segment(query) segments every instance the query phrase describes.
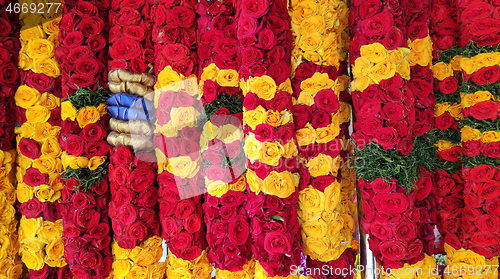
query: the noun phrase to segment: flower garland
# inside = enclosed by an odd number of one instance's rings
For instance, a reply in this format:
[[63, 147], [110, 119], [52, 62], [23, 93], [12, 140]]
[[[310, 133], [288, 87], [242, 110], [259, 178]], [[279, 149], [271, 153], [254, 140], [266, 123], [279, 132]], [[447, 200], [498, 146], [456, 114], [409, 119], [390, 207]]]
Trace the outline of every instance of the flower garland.
[[207, 256], [206, 228], [203, 222], [202, 199], [204, 181], [201, 174], [200, 139], [203, 124], [206, 120], [202, 110], [203, 108], [198, 89], [198, 83], [194, 74], [198, 73], [198, 61], [195, 50], [197, 41], [195, 3], [183, 0], [178, 1], [154, 3], [152, 13], [154, 19], [153, 38], [155, 45], [155, 73], [157, 77], [154, 104], [156, 111], [156, 124], [154, 143], [158, 164], [158, 180], [160, 188], [159, 204], [163, 237], [166, 241], [170, 253], [167, 257], [167, 277], [177, 278], [183, 276], [198, 278], [211, 278], [212, 267]]
[[110, 147], [105, 139], [109, 129], [109, 116], [106, 111], [106, 100], [108, 93], [106, 89], [107, 75], [105, 67], [107, 61], [105, 36], [107, 32], [104, 22], [108, 14], [109, 4], [99, 1], [65, 2], [60, 34], [60, 44], [56, 56], [61, 63], [63, 80], [63, 99], [61, 105], [62, 128], [59, 139], [62, 149], [61, 163], [63, 167], [61, 178], [64, 187], [62, 196], [65, 208], [63, 216], [64, 256], [74, 276], [78, 278], [102, 278], [108, 276], [112, 267], [111, 246], [111, 223], [108, 217], [108, 205], [110, 198], [110, 187], [108, 181], [108, 158]]
[[61, 277], [69, 276], [64, 257], [64, 243], [62, 237], [62, 208], [61, 191], [63, 187], [59, 180], [59, 173], [63, 170], [60, 160], [61, 148], [56, 135], [61, 129], [60, 117], [61, 91], [60, 67], [54, 57], [55, 51], [58, 44], [60, 13], [56, 15], [56, 10], [52, 9], [52, 13], [45, 13], [38, 17], [33, 17], [28, 13], [20, 13], [21, 30], [20, 37], [21, 49], [19, 53], [19, 66], [21, 70], [21, 84], [15, 93], [16, 109], [16, 119], [20, 126], [16, 129], [17, 137], [18, 164], [16, 176], [18, 182], [17, 189], [17, 198], [20, 204], [18, 209], [23, 216], [20, 221], [19, 236], [21, 259], [28, 269], [30, 274], [37, 274], [41, 270], [50, 273], [56, 273]]
[[[124, 278], [131, 276], [162, 278], [165, 272], [165, 263], [158, 262], [162, 254], [161, 231], [158, 213], [158, 187], [155, 182], [157, 166], [152, 144], [153, 130], [150, 124], [153, 120], [152, 88], [155, 78], [149, 74], [153, 71], [154, 47], [150, 36], [152, 29], [150, 9], [151, 5], [145, 1], [121, 1], [113, 4], [110, 11], [110, 40], [108, 70], [108, 85], [111, 92], [116, 94], [108, 98], [108, 110], [113, 118], [110, 122], [111, 133], [107, 137], [108, 142], [112, 147], [109, 168], [112, 194], [109, 213], [112, 222], [115, 240], [113, 244], [113, 269], [115, 278]], [[140, 248], [141, 254], [132, 253], [135, 248]]]
[[[434, 56], [433, 76], [435, 81], [434, 86], [434, 91], [436, 103], [434, 110], [435, 130], [438, 159], [433, 192], [436, 198], [436, 225], [441, 235], [440, 244], [445, 246], [449, 245], [459, 250], [462, 246], [460, 238], [461, 232], [461, 221], [464, 204], [463, 187], [463, 180], [461, 176], [461, 168], [460, 157], [462, 150], [460, 142], [459, 121], [463, 116], [460, 105], [459, 82], [460, 60], [457, 56], [457, 41], [459, 37], [459, 25], [457, 21], [458, 12], [456, 0], [446, 3], [437, 2], [433, 4], [430, 17], [432, 24], [430, 32], [433, 40]], [[454, 255], [447, 254], [448, 259]], [[446, 267], [449, 272], [450, 266]]]
[[245, 152], [247, 156], [247, 189], [252, 192], [248, 194], [246, 208], [253, 226], [252, 235], [253, 240], [252, 251], [257, 262], [255, 277], [260, 278], [279, 276], [283, 277], [290, 276], [291, 266], [300, 264], [299, 233], [300, 229], [296, 213], [296, 207], [298, 200], [298, 185], [299, 181], [297, 155], [297, 149], [293, 139], [294, 125], [291, 111], [293, 103], [292, 96], [293, 91], [289, 77], [291, 72], [291, 60], [290, 52], [291, 46], [290, 19], [288, 15], [286, 1], [242, 1], [236, 8], [236, 12], [239, 16], [237, 22], [237, 37], [243, 49], [241, 53], [242, 63], [239, 70], [240, 84], [244, 94], [243, 108], [243, 120], [245, 136]]
[[2, 187], [0, 193], [0, 205], [2, 216], [0, 219], [0, 238], [7, 240], [2, 246], [2, 258], [4, 266], [0, 272], [1, 275], [7, 278], [20, 278], [22, 274], [22, 263], [18, 254], [19, 244], [16, 230], [18, 222], [15, 217], [15, 210], [14, 205], [16, 201], [15, 184], [16, 186], [15, 168], [16, 152], [14, 148], [15, 129], [15, 109], [16, 111], [14, 96], [20, 80], [17, 63], [20, 46], [18, 38], [20, 29], [18, 15], [6, 12], [8, 2], [0, 1], [0, 25], [3, 31], [0, 34], [0, 71], [0, 116], [0, 179]]
[[[431, 192], [433, 178], [428, 161], [433, 161], [434, 148], [418, 142], [413, 133], [416, 122], [415, 99], [411, 89], [416, 83], [409, 82], [411, 75], [411, 65], [420, 63], [426, 65], [430, 62], [428, 44], [428, 39], [413, 37], [413, 33], [406, 29], [405, 12], [416, 9], [409, 6], [400, 6], [400, 2], [384, 1], [354, 1], [350, 13], [351, 32], [353, 36], [350, 46], [354, 61], [352, 71], [354, 80], [351, 84], [354, 108], [357, 118], [354, 124], [354, 137], [357, 147], [355, 153], [358, 157], [355, 166], [363, 199], [363, 215], [362, 225], [369, 238], [370, 248], [381, 267], [395, 269], [400, 268], [409, 269], [408, 265], [423, 264], [432, 269], [436, 264], [425, 261], [429, 237], [429, 205], [426, 200]], [[409, 44], [413, 51], [408, 48], [405, 38], [410, 38]]]
[[[498, 171], [500, 163], [498, 154], [500, 137], [497, 118], [499, 107], [497, 88], [500, 75], [500, 54], [497, 49], [499, 40], [495, 32], [498, 32], [497, 21], [489, 9], [495, 9], [500, 5], [495, 2], [490, 3], [482, 1], [470, 1], [466, 3], [459, 2], [458, 7], [461, 21], [460, 46], [460, 62], [463, 78], [460, 88], [463, 119], [460, 120], [462, 149], [462, 174], [465, 181], [463, 191], [465, 205], [463, 210], [461, 227], [462, 231], [461, 239], [465, 253], [473, 254], [477, 257], [497, 262], [500, 251], [500, 244], [495, 209], [500, 193], [497, 188], [497, 181], [494, 177]], [[479, 271], [487, 269], [487, 263], [483, 260], [474, 265], [474, 270]], [[485, 24], [489, 22], [495, 23], [493, 25]]]
[[292, 84], [297, 104], [293, 106], [294, 121], [299, 152], [299, 160], [305, 165], [300, 167], [301, 180], [299, 187], [299, 222], [302, 228], [302, 248], [308, 256], [307, 263], [313, 267], [342, 265], [346, 259], [345, 265], [353, 266], [355, 257], [349, 257], [353, 250], [346, 251], [350, 246], [355, 227], [354, 217], [356, 213], [353, 196], [354, 190], [354, 174], [348, 170], [347, 160], [351, 149], [348, 132], [351, 109], [349, 103], [350, 97], [347, 91], [349, 80], [347, 74], [348, 28], [348, 9], [346, 3], [339, 1], [329, 1], [321, 4], [316, 1], [294, 1], [290, 10], [295, 41], [292, 51], [292, 63], [295, 75]]
[[250, 219], [245, 208], [246, 202], [245, 157], [243, 144], [244, 136], [242, 126], [242, 103], [243, 99], [238, 72], [240, 65], [241, 53], [239, 49], [240, 45], [236, 32], [236, 27], [238, 19], [235, 15], [236, 9], [233, 3], [217, 1], [209, 4], [202, 2], [197, 5], [199, 34], [200, 40], [198, 48], [198, 56], [200, 60], [199, 86], [205, 111], [209, 121], [204, 125], [200, 143], [200, 149], [202, 153], [202, 172], [205, 177], [205, 184], [207, 191], [203, 207], [207, 226], [208, 258], [215, 265], [217, 278], [226, 278], [236, 276], [248, 276], [253, 273], [254, 260], [250, 265], [252, 239], [250, 233]]

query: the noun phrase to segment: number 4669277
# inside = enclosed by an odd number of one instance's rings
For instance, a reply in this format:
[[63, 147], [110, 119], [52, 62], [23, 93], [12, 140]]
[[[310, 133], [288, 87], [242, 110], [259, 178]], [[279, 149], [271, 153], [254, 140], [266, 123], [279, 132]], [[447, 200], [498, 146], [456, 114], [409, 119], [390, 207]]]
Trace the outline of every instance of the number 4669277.
[[31, 4], [25, 3], [21, 4], [17, 3], [9, 3], [7, 7], [6, 11], [10, 13], [36, 13], [40, 14], [47, 13], [51, 13], [51, 9], [54, 14], [58, 12], [61, 6], [61, 3], [29, 3]]

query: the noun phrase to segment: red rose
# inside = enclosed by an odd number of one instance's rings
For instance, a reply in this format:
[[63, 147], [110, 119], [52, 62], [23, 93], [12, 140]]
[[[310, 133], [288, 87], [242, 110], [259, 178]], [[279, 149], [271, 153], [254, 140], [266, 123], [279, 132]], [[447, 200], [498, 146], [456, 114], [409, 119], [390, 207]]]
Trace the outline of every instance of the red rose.
[[475, 232], [471, 237], [471, 241], [475, 244], [481, 246], [490, 247], [494, 247], [500, 242], [500, 238], [497, 236], [493, 234], [481, 232]]
[[294, 123], [295, 125], [295, 129], [300, 129], [304, 127], [310, 121], [312, 113], [312, 111], [311, 107], [304, 105], [294, 105], [292, 109]]
[[268, 70], [268, 75], [275, 80], [276, 84], [280, 84], [284, 82], [290, 77], [291, 69], [290, 65], [289, 65], [283, 60], [282, 60], [276, 65], [271, 65]]
[[371, 17], [366, 19], [361, 22], [361, 32], [367, 36], [371, 37], [372, 36], [382, 35], [386, 33], [390, 27], [394, 25], [393, 15], [389, 12], [383, 11]]
[[441, 207], [445, 210], [452, 211], [459, 208], [463, 208], [464, 207], [464, 203], [463, 198], [454, 196], [449, 196], [445, 197], [441, 204]]
[[397, 102], [389, 102], [391, 103], [386, 103], [383, 107], [381, 115], [381, 118], [386, 120], [393, 121], [400, 121], [404, 119], [408, 113], [408, 111], [406, 107], [401, 103]]
[[79, 255], [78, 261], [79, 261], [81, 265], [88, 268], [93, 269], [97, 268], [100, 264], [102, 260], [102, 258], [101, 254], [93, 249], [85, 249], [87, 250], [81, 252]]
[[97, 60], [93, 58], [84, 58], [77, 61], [76, 62], [74, 66], [75, 71], [82, 74], [89, 75], [98, 75], [101, 71], [101, 63]]
[[494, 181], [489, 181], [481, 184], [479, 188], [477, 193], [480, 198], [485, 199], [492, 199], [496, 198], [500, 196], [500, 182]]
[[83, 138], [77, 135], [70, 135], [66, 140], [66, 149], [67, 153], [78, 157], [82, 155], [83, 155], [84, 151], [85, 151], [85, 147], [87, 143]]
[[200, 230], [202, 226], [202, 220], [199, 215], [195, 214], [188, 216], [187, 218], [182, 221], [183, 222], [183, 226], [186, 231], [190, 233], [194, 233]]
[[130, 187], [133, 191], [137, 192], [141, 192], [145, 191], [150, 188], [153, 184], [155, 179], [155, 173], [154, 169], [150, 166], [145, 165], [141, 165], [134, 170], [129, 177], [127, 181], [128, 187]]
[[265, 15], [267, 12], [270, 6], [267, 0], [260, 0], [256, 1], [244, 0], [241, 4], [241, 11], [243, 15], [248, 16], [255, 18], [259, 18]]
[[85, 157], [90, 158], [97, 156], [104, 156], [108, 153], [110, 149], [110, 145], [105, 141], [96, 141], [98, 142], [93, 142], [86, 145], [85, 148]]
[[392, 127], [383, 127], [385, 128], [380, 128], [375, 135], [374, 140], [376, 142], [382, 146], [385, 150], [392, 149], [399, 142], [399, 138], [396, 130]]
[[103, 126], [99, 123], [93, 123], [85, 126], [80, 134], [87, 142], [93, 142], [102, 140], [107, 136], [107, 132], [104, 130]]
[[396, 261], [401, 260], [408, 254], [405, 243], [401, 241], [389, 239], [389, 240], [382, 241], [380, 244], [380, 251], [383, 257], [392, 261]]
[[255, 135], [255, 137], [258, 141], [263, 142], [268, 141], [272, 141], [274, 137], [274, 127], [268, 124], [260, 124], [258, 125], [257, 125], [255, 130], [253, 131]]
[[375, 222], [369, 225], [369, 233], [378, 238], [383, 239], [388, 239], [393, 237], [393, 234], [390, 226], [385, 225], [387, 224], [383, 224], [376, 222]]
[[31, 159], [36, 159], [40, 157], [41, 153], [41, 147], [40, 143], [34, 140], [25, 138], [22, 138], [19, 143], [18, 146], [20, 153], [25, 156]]
[[500, 158], [500, 142], [491, 142], [483, 145], [481, 153], [486, 156], [493, 158]]
[[81, 209], [91, 205], [93, 205], [96, 203], [94, 197], [91, 195], [87, 194], [83, 192], [77, 192], [73, 194], [71, 198], [72, 205], [77, 209]]
[[[70, 263], [69, 267], [71, 271], [72, 275], [78, 278], [84, 279], [88, 279], [92, 278], [91, 276], [91, 272], [92, 270], [79, 265], [71, 265]], [[70, 258], [74, 258], [67, 255], [65, 255], [66, 262]]]
[[127, 38], [123, 38], [115, 42], [109, 49], [109, 54], [112, 59], [119, 60], [130, 60], [139, 57], [142, 53], [142, 47], [139, 42]]
[[477, 156], [480, 154], [482, 146], [483, 145], [481, 140], [474, 140], [472, 141], [463, 142], [462, 145], [462, 152], [464, 156], [471, 157]]
[[193, 235], [189, 233], [185, 232], [181, 232], [180, 234], [174, 235], [171, 242], [172, 244], [175, 248], [176, 249], [182, 250], [187, 248], [191, 246], [192, 245]]
[[125, 187], [120, 187], [115, 193], [111, 193], [113, 194], [113, 203], [118, 207], [119, 207], [128, 203], [129, 203], [135, 198], [136, 194], [132, 191], [129, 189]]
[[498, 198], [494, 199], [490, 199], [486, 200], [484, 207], [483, 207], [487, 214], [491, 216], [498, 216], [500, 213], [500, 199]]
[[365, 1], [361, 2], [361, 5], [359, 5], [358, 10], [359, 16], [361, 20], [372, 17], [379, 12], [382, 7], [382, 3], [378, 0], [367, 0], [369, 1]]
[[117, 165], [129, 165], [132, 161], [133, 155], [129, 147], [125, 146], [120, 146], [122, 147], [115, 148], [113, 153], [110, 158], [112, 164]]
[[481, 68], [472, 75], [472, 80], [475, 84], [479, 85], [483, 85], [492, 84], [496, 82], [500, 79], [500, 67], [496, 66], [492, 66], [490, 67], [485, 67]]
[[67, 57], [67, 59], [70, 64], [74, 64], [77, 60], [85, 58], [93, 57], [93, 53], [89, 47], [85, 46], [81, 46], [71, 49]]
[[490, 165], [480, 165], [470, 169], [469, 173], [469, 177], [472, 181], [477, 182], [486, 182], [492, 180], [494, 176], [496, 171], [494, 167]]
[[143, 207], [150, 208], [155, 206], [157, 202], [158, 192], [159, 191], [155, 188], [150, 188], [150, 189], [140, 193], [138, 197], [138, 201], [137, 202], [138, 206]]
[[330, 89], [326, 89], [320, 91], [315, 95], [314, 100], [315, 105], [320, 109], [332, 114], [337, 112], [340, 107], [337, 95]]
[[124, 225], [129, 225], [133, 223], [137, 218], [138, 214], [138, 210], [137, 206], [130, 204], [126, 204], [120, 208], [118, 215], [119, 221]]
[[500, 225], [500, 221], [497, 217], [493, 216], [485, 215], [481, 215], [475, 222], [475, 223], [479, 230], [489, 233], [495, 233], [497, 232]]
[[92, 238], [97, 239], [101, 239], [107, 236], [109, 236], [108, 235], [110, 231], [110, 227], [108, 223], [99, 223], [98, 225], [93, 228], [89, 230], [88, 230], [87, 234]]
[[96, 35], [101, 33], [104, 27], [104, 23], [103, 20], [97, 17], [84, 17], [80, 22], [78, 26], [78, 28], [83, 34], [87, 38], [91, 36]]
[[413, 41], [417, 39], [422, 39], [428, 36], [428, 26], [426, 22], [415, 22], [409, 26], [407, 30], [408, 37]]
[[24, 183], [30, 186], [35, 187], [47, 183], [49, 178], [47, 174], [43, 174], [36, 168], [28, 168], [25, 174], [23, 179]]
[[452, 148], [438, 152], [438, 157], [443, 159], [447, 161], [456, 162], [458, 162], [459, 161], [462, 150], [460, 147], [452, 147]]
[[191, 9], [187, 7], [183, 6], [174, 6], [167, 14], [167, 22], [176, 26], [187, 28], [189, 28], [193, 25], [196, 18], [196, 16], [195, 12]]
[[95, 226], [99, 223], [100, 216], [99, 212], [95, 209], [91, 208], [83, 208], [83, 209], [75, 213], [75, 220], [77, 225], [81, 227], [90, 229], [91, 228]]
[[265, 237], [264, 242], [264, 248], [271, 256], [275, 254], [289, 254], [291, 249], [291, 245], [290, 241], [291, 241], [289, 234], [285, 234], [273, 231], [273, 232], [268, 233]]
[[444, 81], [439, 82], [439, 90], [444, 94], [450, 94], [455, 93], [458, 89], [458, 80], [454, 77], [448, 77], [443, 80]]
[[394, 183], [385, 182], [382, 178], [378, 178], [376, 179], [370, 183], [370, 185], [375, 193], [380, 194], [390, 193], [394, 191], [396, 188], [396, 184]]
[[170, 63], [176, 62], [174, 61], [179, 61], [188, 56], [189, 56], [190, 51], [189, 50], [185, 45], [181, 44], [167, 44], [163, 47], [162, 52], [163, 56], [167, 57], [167, 58]]
[[195, 207], [193, 203], [190, 199], [186, 200], [183, 200], [177, 203], [175, 210], [175, 217], [178, 219], [184, 219], [195, 211]]
[[398, 28], [395, 26], [390, 26], [387, 31], [383, 39], [382, 40], [382, 44], [389, 50], [393, 50], [399, 47], [403, 47], [405, 44], [404, 35], [402, 31]]
[[275, 141], [281, 142], [279, 143], [283, 145], [284, 145], [289, 142], [292, 138], [294, 134], [294, 126], [292, 123], [288, 123], [284, 125], [275, 130], [274, 137]]
[[128, 234], [131, 238], [136, 239], [139, 241], [140, 241], [144, 240], [147, 236], [148, 232], [148, 229], [144, 223], [138, 220], [137, 220], [129, 226], [128, 230]]
[[[238, 24], [237, 33], [238, 39], [241, 39], [253, 36], [255, 35], [259, 27], [259, 25], [256, 19], [252, 17], [242, 14], [238, 20]], [[244, 57], [246, 56], [241, 56]]]
[[380, 194], [376, 195], [374, 199], [374, 203], [375, 207], [379, 210], [386, 211], [394, 213], [402, 213], [410, 206], [410, 202], [407, 196], [401, 193], [390, 193], [385, 194]]
[[37, 218], [41, 216], [43, 209], [43, 205], [37, 198], [33, 198], [25, 202], [20, 204], [19, 210], [25, 217], [30, 219], [33, 218]]
[[448, 129], [453, 125], [455, 121], [454, 119], [449, 112], [446, 112], [441, 115], [435, 118], [435, 125], [438, 129], [443, 131]]
[[432, 91], [432, 83], [431, 83], [424, 79], [420, 78], [412, 78], [409, 83], [409, 86], [412, 91], [418, 99], [422, 99], [427, 98]]
[[371, 102], [367, 102], [362, 105], [359, 109], [357, 113], [360, 117], [361, 118], [366, 118], [370, 116], [374, 116], [380, 113], [381, 109], [382, 109], [381, 104], [382, 103], [378, 102], [373, 101]]

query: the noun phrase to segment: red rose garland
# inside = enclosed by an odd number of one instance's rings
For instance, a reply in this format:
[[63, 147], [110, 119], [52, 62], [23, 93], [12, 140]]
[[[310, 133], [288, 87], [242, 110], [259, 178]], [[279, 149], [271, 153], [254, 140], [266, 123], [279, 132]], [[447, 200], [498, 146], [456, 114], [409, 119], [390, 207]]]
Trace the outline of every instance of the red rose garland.
[[158, 162], [158, 180], [160, 188], [159, 201], [162, 230], [169, 252], [167, 259], [167, 278], [180, 273], [188, 273], [196, 278], [209, 278], [212, 270], [207, 257], [206, 227], [203, 222], [202, 197], [204, 181], [200, 171], [200, 139], [204, 117], [196, 78], [193, 74], [198, 73], [198, 61], [195, 50], [197, 41], [196, 15], [194, 1], [176, 1], [155, 3], [152, 8], [154, 23], [152, 36], [155, 44], [155, 73], [157, 77], [155, 87], [156, 128], [154, 138], [154, 145]]
[[[432, 174], [424, 168], [417, 169], [418, 162], [413, 149], [421, 150], [422, 146], [414, 145], [414, 128], [416, 124], [415, 100], [411, 87], [420, 86], [417, 82], [410, 83], [410, 66], [420, 63], [427, 65], [431, 58], [425, 57], [431, 53], [425, 40], [414, 46], [418, 36], [409, 31], [418, 28], [406, 29], [406, 13], [419, 10], [418, 3], [414, 3], [417, 7], [403, 5], [398, 1], [355, 1], [350, 13], [351, 29], [351, 53], [354, 61], [352, 71], [354, 79], [351, 85], [355, 116], [353, 137], [357, 146], [356, 155], [363, 158], [364, 162], [357, 162], [357, 176], [360, 177], [359, 186], [363, 199], [363, 228], [369, 235], [369, 246], [381, 267], [394, 269], [400, 268], [415, 276], [412, 266], [426, 266], [423, 272], [429, 274], [435, 263], [433, 258], [425, 255], [429, 240], [429, 205], [426, 200], [432, 189]], [[401, 168], [395, 172], [393, 164], [397, 164]], [[411, 50], [407, 48], [406, 38], [408, 38]], [[415, 16], [417, 26], [422, 25]], [[424, 121], [423, 127], [431, 125]], [[429, 117], [423, 117], [418, 120], [423, 121]], [[389, 158], [386, 162], [380, 158]], [[427, 84], [423, 80], [422, 87]], [[417, 128], [418, 133], [423, 129]]]
[[291, 71], [291, 43], [290, 22], [285, 1], [243, 1], [236, 6], [237, 22], [237, 37], [242, 47], [239, 75], [244, 96], [244, 115], [243, 120], [245, 135], [245, 150], [247, 157], [247, 189], [250, 191], [246, 206], [251, 221], [253, 242], [252, 250], [257, 263], [255, 276], [268, 277], [280, 276], [285, 277], [290, 275], [292, 265], [298, 266], [300, 261], [299, 236], [300, 227], [297, 218], [296, 208], [298, 197], [297, 149], [293, 139], [294, 125], [291, 110], [293, 105], [291, 84], [289, 78]]
[[2, 253], [5, 253], [4, 260], [4, 266], [1, 273], [3, 277], [16, 278], [20, 278], [23, 268], [21, 260], [18, 254], [18, 242], [16, 230], [18, 222], [15, 216], [15, 211], [14, 204], [16, 200], [15, 193], [15, 168], [16, 152], [14, 142], [15, 135], [14, 131], [15, 125], [15, 103], [14, 96], [20, 80], [17, 66], [20, 44], [18, 39], [20, 28], [18, 14], [7, 13], [8, 1], [0, 1], [0, 25], [2, 29], [0, 33], [0, 133], [0, 168], [3, 170], [0, 175], [0, 180], [3, 186], [0, 192], [0, 205], [2, 212], [5, 212], [0, 222], [1, 238], [8, 240], [7, 244], [2, 246]]
[[433, 192], [436, 198], [436, 224], [441, 236], [441, 245], [449, 245], [456, 249], [460, 249], [462, 245], [460, 238], [461, 219], [464, 205], [463, 186], [463, 180], [461, 176], [461, 165], [459, 159], [462, 150], [460, 144], [459, 121], [462, 117], [460, 105], [459, 78], [458, 72], [460, 67], [460, 60], [455, 58], [457, 42], [459, 38], [459, 24], [457, 20], [458, 13], [456, 1], [438, 1], [433, 3], [430, 18], [432, 23], [430, 33], [433, 43], [434, 64], [433, 73], [435, 79], [434, 88], [436, 103], [434, 111], [436, 140], [438, 156], [438, 161]]
[[207, 228], [208, 258], [215, 266], [218, 278], [225, 278], [233, 276], [249, 276], [251, 265], [249, 261], [252, 255], [251, 247], [250, 222], [245, 207], [246, 202], [245, 163], [245, 157], [243, 147], [242, 110], [242, 92], [239, 86], [240, 47], [236, 32], [237, 19], [235, 15], [236, 9], [233, 3], [216, 1], [210, 2], [203, 1], [197, 5], [199, 36], [198, 56], [200, 60], [200, 89], [205, 110], [210, 120], [205, 124], [200, 143], [201, 147], [203, 170], [207, 192], [203, 206]]
[[461, 88], [461, 106], [464, 119], [460, 119], [462, 150], [462, 173], [464, 180], [463, 196], [465, 204], [462, 216], [462, 230], [461, 239], [464, 249], [473, 251], [476, 257], [487, 259], [481, 263], [482, 270], [476, 267], [475, 271], [487, 276], [484, 265], [498, 264], [498, 255], [500, 251], [500, 236], [498, 232], [499, 224], [495, 211], [500, 197], [497, 175], [500, 163], [498, 149], [500, 138], [497, 118], [499, 109], [498, 94], [500, 55], [497, 50], [499, 39], [498, 34], [500, 30], [497, 17], [492, 11], [500, 6], [499, 1], [476, 1], [459, 1], [458, 5], [460, 25], [460, 37], [461, 55], [460, 64], [463, 77]]
[[[118, 278], [123, 278], [135, 273], [160, 276], [165, 273], [165, 264], [159, 262], [162, 252], [161, 241], [157, 241], [161, 229], [158, 217], [158, 188], [155, 184], [157, 168], [155, 155], [151, 152], [153, 146], [146, 143], [152, 141], [152, 129], [146, 116], [132, 119], [132, 111], [145, 116], [155, 113], [145, 106], [152, 97], [152, 87], [155, 78], [147, 74], [152, 71], [154, 56], [153, 44], [151, 40], [152, 23], [150, 16], [150, 4], [145, 1], [123, 1], [118, 3], [112, 3], [109, 19], [111, 25], [108, 69], [109, 87], [114, 95], [108, 99], [108, 108], [113, 118], [110, 122], [110, 127], [113, 132], [107, 138], [109, 144], [114, 146], [111, 151], [109, 169], [111, 186], [111, 202], [109, 206], [109, 217], [111, 218], [115, 241], [113, 245], [113, 275]], [[142, 248], [138, 256], [130, 253], [137, 247]], [[120, 111], [127, 111], [124, 116]]]
[[112, 266], [111, 247], [111, 223], [108, 217], [108, 205], [110, 198], [108, 178], [108, 157], [110, 146], [105, 140], [109, 129], [109, 116], [106, 112], [105, 100], [108, 93], [105, 89], [107, 80], [107, 72], [105, 68], [107, 61], [107, 53], [105, 37], [107, 30], [104, 22], [108, 14], [108, 4], [98, 1], [78, 1], [77, 3], [65, 2], [58, 47], [56, 56], [61, 63], [63, 82], [63, 100], [61, 106], [62, 129], [58, 139], [63, 150], [61, 161], [64, 170], [61, 175], [64, 186], [62, 198], [65, 206], [63, 217], [65, 258], [74, 276], [78, 278], [103, 278], [108, 276]]

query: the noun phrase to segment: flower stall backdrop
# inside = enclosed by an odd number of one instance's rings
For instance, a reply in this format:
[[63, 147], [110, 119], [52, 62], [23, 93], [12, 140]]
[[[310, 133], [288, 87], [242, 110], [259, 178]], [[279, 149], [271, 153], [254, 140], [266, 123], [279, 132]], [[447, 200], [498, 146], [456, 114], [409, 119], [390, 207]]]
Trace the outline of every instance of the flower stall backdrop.
[[0, 243], [0, 278], [181, 278], [185, 279], [288, 278], [498, 278], [500, 247], [500, 127], [497, 121], [500, 109], [500, 1], [494, 0], [179, 0], [18, 0], [0, 0]]

